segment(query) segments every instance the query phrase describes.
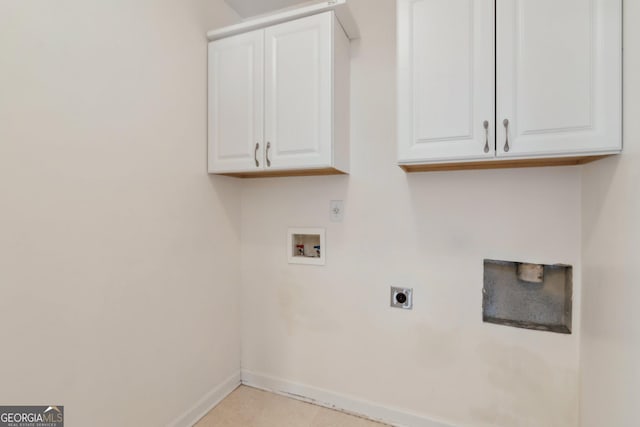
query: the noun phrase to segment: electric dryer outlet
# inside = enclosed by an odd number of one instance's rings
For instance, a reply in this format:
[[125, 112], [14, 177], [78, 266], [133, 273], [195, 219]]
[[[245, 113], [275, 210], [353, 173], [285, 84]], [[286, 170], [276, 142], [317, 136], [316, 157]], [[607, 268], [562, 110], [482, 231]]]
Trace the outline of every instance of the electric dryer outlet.
[[390, 298], [391, 296], [390, 306], [396, 308], [406, 309], [411, 310], [413, 307], [413, 289], [409, 288], [391, 287]]

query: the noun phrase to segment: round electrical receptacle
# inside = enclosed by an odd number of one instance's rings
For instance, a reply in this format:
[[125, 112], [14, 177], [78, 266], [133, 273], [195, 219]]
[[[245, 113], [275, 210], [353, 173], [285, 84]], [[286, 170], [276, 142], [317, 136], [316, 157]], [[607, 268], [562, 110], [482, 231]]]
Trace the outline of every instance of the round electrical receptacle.
[[395, 298], [398, 303], [403, 304], [407, 301], [407, 297], [406, 294], [402, 293], [398, 293]]

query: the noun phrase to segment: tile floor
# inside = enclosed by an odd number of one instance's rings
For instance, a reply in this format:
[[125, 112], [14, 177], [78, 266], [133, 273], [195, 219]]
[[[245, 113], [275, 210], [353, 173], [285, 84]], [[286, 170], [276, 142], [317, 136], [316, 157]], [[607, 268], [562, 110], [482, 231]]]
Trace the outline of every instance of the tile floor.
[[231, 394], [197, 423], [195, 427], [381, 427], [385, 425], [314, 405], [245, 386], [241, 386]]

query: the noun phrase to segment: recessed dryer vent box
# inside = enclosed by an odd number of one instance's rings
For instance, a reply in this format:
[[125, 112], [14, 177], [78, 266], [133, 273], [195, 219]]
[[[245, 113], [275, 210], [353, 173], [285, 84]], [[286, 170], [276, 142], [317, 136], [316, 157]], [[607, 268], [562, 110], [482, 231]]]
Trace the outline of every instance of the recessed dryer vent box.
[[572, 327], [572, 266], [559, 264], [555, 265], [548, 265], [492, 260], [484, 260], [483, 317], [484, 322], [522, 328], [570, 334]]

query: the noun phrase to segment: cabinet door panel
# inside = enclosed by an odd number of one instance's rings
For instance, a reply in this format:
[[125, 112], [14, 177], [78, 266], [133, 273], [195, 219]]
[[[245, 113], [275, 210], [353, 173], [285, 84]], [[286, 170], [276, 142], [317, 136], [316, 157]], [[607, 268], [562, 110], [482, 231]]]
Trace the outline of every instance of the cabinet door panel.
[[265, 34], [266, 67], [265, 76], [266, 117], [265, 130], [266, 140], [269, 144], [267, 168], [274, 169], [299, 168], [330, 166], [332, 162], [332, 34], [333, 15], [332, 11], [267, 28]]
[[[589, 153], [617, 150], [621, 148], [620, 126], [621, 122], [621, 51], [620, 0], [497, 0], [497, 84], [498, 156], [555, 155]], [[506, 118], [509, 122], [507, 127], [502, 123]], [[506, 151], [507, 136], [509, 144]]]
[[[262, 158], [264, 122], [264, 101], [263, 97], [264, 75], [263, 47], [264, 39], [264, 31], [260, 30], [216, 41], [209, 43], [209, 172], [220, 172], [254, 171], [263, 167]], [[256, 143], [259, 147], [256, 153]], [[259, 160], [256, 166], [256, 156]]]
[[[405, 161], [468, 159], [493, 157], [494, 153], [494, 5], [493, 0], [398, 0], [398, 97], [399, 161]], [[486, 131], [484, 125], [485, 120], [488, 126]]]

